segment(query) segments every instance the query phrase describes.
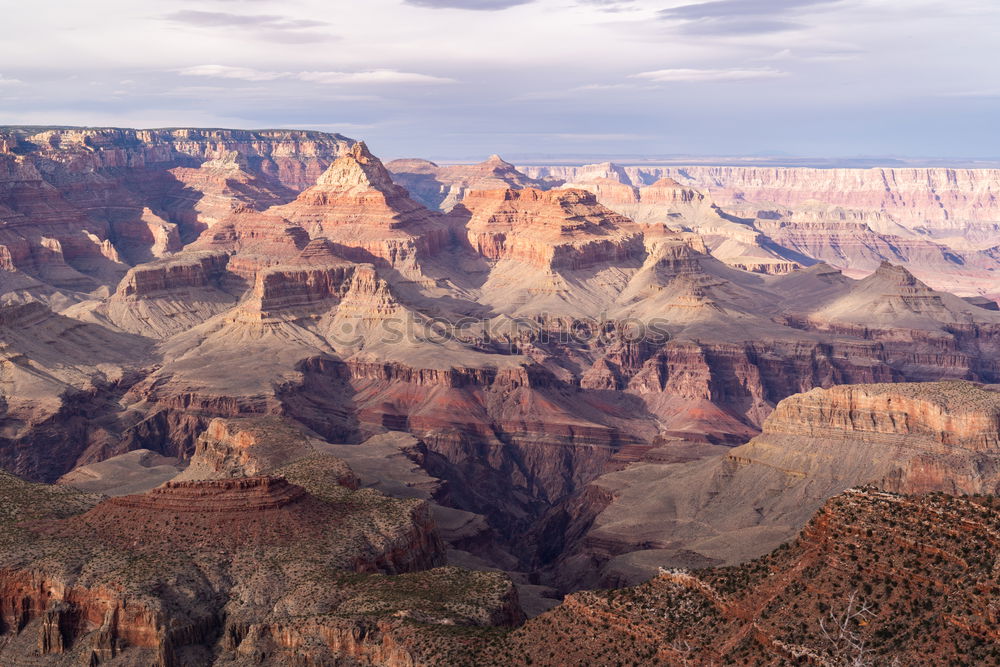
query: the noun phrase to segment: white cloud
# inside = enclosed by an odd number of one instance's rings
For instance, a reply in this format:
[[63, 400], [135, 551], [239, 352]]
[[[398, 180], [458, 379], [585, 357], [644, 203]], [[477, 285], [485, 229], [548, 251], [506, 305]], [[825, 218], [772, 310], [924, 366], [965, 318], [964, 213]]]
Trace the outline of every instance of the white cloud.
[[0, 75], [0, 86], [17, 85], [21, 84], [22, 81], [15, 79], [10, 79], [6, 78], [2, 75]]
[[286, 72], [257, 70], [252, 68], [217, 65], [200, 65], [179, 70], [180, 75], [232, 79], [251, 81], [271, 81], [279, 79], [295, 79], [301, 81], [330, 85], [375, 84], [435, 84], [456, 83], [453, 79], [417, 73], [385, 69], [356, 72], [319, 71]]
[[327, 84], [433, 84], [456, 83], [454, 79], [423, 74], [386, 69], [379, 69], [371, 71], [355, 72], [317, 71], [300, 72], [296, 76], [299, 80]]
[[249, 81], [269, 81], [289, 76], [288, 72], [274, 72], [262, 71], [249, 68], [218, 65], [200, 65], [182, 69], [179, 73], [184, 76], [196, 76], [233, 79]]
[[730, 81], [778, 78], [788, 76], [787, 72], [771, 68], [743, 69], [738, 68], [724, 69], [701, 69], [675, 68], [650, 71], [630, 75], [630, 78], [636, 78], [656, 82], [695, 82]]

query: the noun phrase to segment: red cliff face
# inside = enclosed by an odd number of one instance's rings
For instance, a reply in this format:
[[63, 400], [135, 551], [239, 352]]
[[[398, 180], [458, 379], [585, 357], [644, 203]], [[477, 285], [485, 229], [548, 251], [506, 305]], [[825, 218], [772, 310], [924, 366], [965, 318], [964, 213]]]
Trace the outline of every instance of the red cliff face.
[[452, 212], [452, 216], [464, 222], [470, 242], [475, 250], [490, 260], [511, 259], [545, 269], [579, 269], [606, 262], [623, 262], [642, 255], [641, 239], [634, 224], [628, 219], [601, 206], [592, 194], [581, 190], [542, 191], [530, 188], [523, 190], [501, 190], [469, 193], [461, 206]]
[[890, 490], [900, 492], [996, 493], [1000, 487], [1000, 395], [994, 388], [957, 382], [953, 383], [855, 385], [814, 390], [782, 401], [764, 424], [763, 433], [744, 447], [743, 458], [769, 460], [778, 448], [786, 450], [785, 459], [808, 458], [807, 449], [816, 456], [840, 459], [840, 465], [850, 467], [854, 458], [865, 470], [853, 483], [878, 482]]
[[347, 146], [349, 141], [336, 135], [292, 131], [254, 132], [219, 130], [179, 130], [143, 131], [108, 129], [76, 129], [48, 130], [35, 134], [15, 127], [2, 132], [9, 150], [0, 154], [0, 217], [6, 222], [0, 238], [16, 268], [57, 287], [85, 291], [116, 283], [128, 266], [179, 249], [181, 239], [189, 240], [201, 230], [223, 218], [234, 205], [265, 207], [292, 199], [306, 177], [316, 178]]

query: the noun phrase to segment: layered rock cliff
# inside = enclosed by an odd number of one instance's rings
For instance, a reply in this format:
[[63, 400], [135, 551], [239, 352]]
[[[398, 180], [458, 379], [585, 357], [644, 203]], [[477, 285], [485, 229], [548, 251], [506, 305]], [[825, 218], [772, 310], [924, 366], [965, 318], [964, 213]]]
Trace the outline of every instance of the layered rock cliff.
[[60, 128], [15, 128], [0, 129], [4, 147], [0, 155], [0, 243], [14, 268], [60, 289], [89, 292], [103, 285], [114, 285], [129, 266], [180, 249], [180, 240], [192, 240], [202, 228], [213, 225], [235, 206], [265, 207], [288, 201], [315, 178], [352, 143], [342, 136], [313, 132], [174, 129], [147, 130]]
[[187, 664], [224, 664], [252, 657], [257, 664], [287, 664], [291, 659], [322, 663], [355, 660], [377, 664], [414, 663], [441, 652], [439, 635], [416, 627], [508, 625], [521, 620], [513, 587], [503, 575], [433, 567], [443, 560], [442, 547], [422, 501], [391, 500], [372, 490], [355, 491], [339, 485], [328, 475], [328, 457], [309, 458], [283, 468], [280, 476], [169, 483], [146, 494], [101, 501], [66, 489], [27, 484], [0, 472], [0, 659], [9, 664], [42, 659], [56, 664], [140, 663], [170, 667]]
[[962, 222], [995, 222], [1000, 220], [997, 193], [1000, 170], [988, 169], [914, 168], [827, 169], [767, 167], [701, 166], [625, 166], [603, 163], [578, 167], [522, 167], [521, 171], [534, 178], [546, 177], [571, 182], [581, 182], [603, 177], [636, 187], [653, 184], [660, 179], [668, 178], [710, 194], [723, 207], [746, 202], [768, 203], [794, 209], [805, 203], [821, 202], [833, 207], [880, 212], [909, 227], [928, 226], [956, 227]]

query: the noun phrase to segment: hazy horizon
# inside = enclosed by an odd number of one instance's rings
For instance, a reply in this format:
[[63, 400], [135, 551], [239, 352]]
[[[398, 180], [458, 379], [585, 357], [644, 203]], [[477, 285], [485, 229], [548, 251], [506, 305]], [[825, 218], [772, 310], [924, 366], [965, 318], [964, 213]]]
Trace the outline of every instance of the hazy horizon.
[[86, 5], [68, 5], [41, 18], [31, 4], [8, 8], [8, 24], [17, 26], [0, 45], [0, 124], [121, 126], [284, 127], [331, 131], [366, 140], [379, 155], [463, 161], [494, 153], [512, 157], [601, 155], [904, 157], [971, 160], [1000, 157], [1000, 141], [992, 128], [1000, 108], [1000, 76], [993, 67], [999, 6], [972, 0], [714, 0], [707, 2], [635, 0], [371, 0], [362, 7], [350, 2], [246, 0], [156, 0], [139, 6], [119, 0], [100, 0]]

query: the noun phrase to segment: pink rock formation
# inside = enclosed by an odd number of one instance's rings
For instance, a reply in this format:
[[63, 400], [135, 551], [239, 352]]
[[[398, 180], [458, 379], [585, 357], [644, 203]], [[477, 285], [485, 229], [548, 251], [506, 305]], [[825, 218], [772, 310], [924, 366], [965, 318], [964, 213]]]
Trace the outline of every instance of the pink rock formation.
[[351, 258], [362, 261], [377, 258], [414, 276], [421, 260], [435, 255], [448, 243], [449, 231], [440, 218], [412, 200], [405, 189], [394, 184], [389, 173], [378, 159], [370, 153], [364, 143], [358, 143], [346, 154], [333, 163], [311, 188], [304, 191], [291, 203], [273, 208], [270, 212], [282, 216], [306, 229], [314, 237], [321, 236], [355, 251]]
[[467, 193], [474, 190], [519, 189], [530, 187], [544, 189], [549, 183], [528, 177], [497, 155], [493, 155], [484, 162], [473, 165], [458, 165], [440, 166], [425, 160], [395, 160], [386, 165], [396, 182], [406, 188], [414, 198], [429, 208], [448, 212], [464, 198]]
[[637, 227], [628, 219], [600, 205], [592, 194], [581, 190], [542, 191], [529, 188], [522, 190], [511, 189], [470, 193], [459, 207], [453, 211], [452, 217], [463, 220], [471, 243], [477, 252], [491, 260], [513, 259], [541, 268], [581, 269], [601, 262], [622, 262], [642, 256], [643, 250]]

